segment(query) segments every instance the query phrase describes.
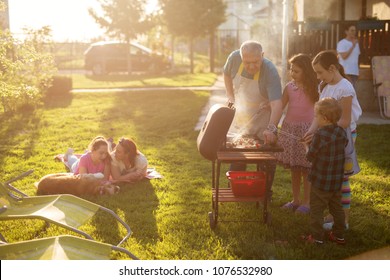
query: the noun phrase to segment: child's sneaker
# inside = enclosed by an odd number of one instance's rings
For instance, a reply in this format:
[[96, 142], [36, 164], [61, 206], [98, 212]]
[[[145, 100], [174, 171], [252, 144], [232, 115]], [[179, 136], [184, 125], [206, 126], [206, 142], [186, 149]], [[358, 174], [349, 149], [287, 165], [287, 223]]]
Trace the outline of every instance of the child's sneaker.
[[307, 243], [311, 244], [322, 245], [324, 242], [322, 240], [318, 240], [316, 239], [311, 235], [302, 235], [301, 238], [303, 240]]
[[345, 245], [346, 243], [345, 239], [343, 238], [339, 238], [334, 235], [333, 232], [330, 232], [328, 238], [329, 236], [329, 240], [339, 245]]

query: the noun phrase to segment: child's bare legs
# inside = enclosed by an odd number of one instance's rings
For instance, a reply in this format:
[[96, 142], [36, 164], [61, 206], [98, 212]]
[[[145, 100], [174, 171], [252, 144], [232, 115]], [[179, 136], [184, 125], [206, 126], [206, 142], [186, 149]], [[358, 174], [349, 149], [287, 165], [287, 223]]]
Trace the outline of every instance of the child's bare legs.
[[291, 178], [291, 182], [292, 190], [293, 200], [288, 202], [281, 207], [284, 209], [286, 209], [294, 211], [300, 206], [300, 194], [301, 176], [300, 171], [297, 169], [292, 169], [290, 170]]
[[[310, 207], [310, 183], [308, 180], [308, 171], [304, 171], [299, 169], [292, 169], [291, 172], [292, 183], [293, 201], [294, 205], [302, 205], [306, 207]], [[301, 186], [301, 182], [303, 182], [303, 199], [301, 203], [300, 190]]]
[[292, 203], [297, 206], [301, 205], [300, 204], [300, 195], [301, 177], [301, 171], [298, 169], [291, 169], [292, 190], [293, 198], [293, 199]]
[[[308, 172], [304, 170], [300, 169], [296, 169], [292, 171], [293, 184], [297, 184], [292, 188], [297, 188], [296, 193], [297, 191], [297, 197], [298, 201], [301, 201], [300, 206], [295, 210], [295, 214], [296, 213], [308, 214], [310, 211], [310, 184], [307, 179]], [[303, 183], [303, 200], [300, 199], [300, 185], [302, 181]]]
[[[293, 210], [293, 211], [306, 214], [309, 213], [310, 207], [310, 182], [308, 182], [308, 171], [297, 168], [291, 168], [291, 174], [292, 190], [293, 200], [285, 204], [282, 208], [289, 209]], [[301, 201], [301, 194], [300, 190], [302, 180], [303, 182], [304, 192], [303, 197], [303, 201]]]

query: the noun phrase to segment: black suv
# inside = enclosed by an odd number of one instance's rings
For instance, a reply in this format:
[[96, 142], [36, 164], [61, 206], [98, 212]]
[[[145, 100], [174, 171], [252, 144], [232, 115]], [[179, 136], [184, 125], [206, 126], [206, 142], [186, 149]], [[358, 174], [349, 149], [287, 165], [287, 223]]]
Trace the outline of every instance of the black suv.
[[[124, 43], [113, 41], [108, 42], [99, 42], [91, 44], [84, 54], [85, 60], [85, 69], [92, 71], [93, 75], [102, 75], [114, 72], [127, 71], [127, 55], [128, 46]], [[170, 60], [161, 54], [157, 53], [146, 47], [133, 42], [130, 45], [130, 55], [132, 71], [137, 72], [142, 71], [154, 73], [159, 73], [170, 68], [171, 64]]]

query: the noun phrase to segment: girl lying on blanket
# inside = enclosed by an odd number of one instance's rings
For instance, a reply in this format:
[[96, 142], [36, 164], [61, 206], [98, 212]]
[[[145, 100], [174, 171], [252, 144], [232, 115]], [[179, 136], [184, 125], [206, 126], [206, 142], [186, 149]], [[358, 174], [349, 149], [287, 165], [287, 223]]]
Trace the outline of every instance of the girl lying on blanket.
[[[70, 148], [64, 155], [56, 155], [56, 159], [63, 162], [72, 173], [77, 174], [86, 174], [84, 173], [100, 174], [104, 173], [104, 179], [107, 180], [106, 170], [108, 161], [109, 171], [109, 180], [112, 182], [136, 182], [145, 177], [149, 179], [158, 178], [163, 178], [154, 168], [148, 168], [148, 162], [145, 156], [138, 150], [134, 141], [128, 138], [121, 138], [116, 146], [111, 139], [107, 140], [109, 157], [98, 157], [99, 153], [106, 150], [103, 137], [97, 136], [92, 142], [89, 148], [90, 151], [83, 155], [77, 154], [73, 154], [74, 150]], [[100, 169], [94, 168], [85, 163], [86, 159], [80, 160], [85, 157], [90, 154], [90, 158], [101, 160]], [[112, 152], [110, 147], [114, 147], [115, 148]], [[101, 146], [97, 146], [97, 143], [101, 143]]]
[[148, 162], [146, 158], [137, 148], [136, 144], [132, 139], [126, 138], [121, 138], [116, 146], [114, 151], [110, 153], [111, 157], [111, 173], [112, 181], [116, 182], [120, 181], [127, 182], [135, 182], [140, 180], [144, 178], [147, 174], [147, 170]]
[[105, 180], [109, 180], [110, 176], [110, 166], [111, 158], [109, 155], [109, 144], [105, 138], [101, 136], [96, 136], [91, 142], [88, 147], [88, 151], [80, 157], [73, 154], [73, 149], [68, 149], [64, 156], [64, 163], [66, 163], [70, 171], [76, 175], [79, 174], [91, 174], [102, 173]]

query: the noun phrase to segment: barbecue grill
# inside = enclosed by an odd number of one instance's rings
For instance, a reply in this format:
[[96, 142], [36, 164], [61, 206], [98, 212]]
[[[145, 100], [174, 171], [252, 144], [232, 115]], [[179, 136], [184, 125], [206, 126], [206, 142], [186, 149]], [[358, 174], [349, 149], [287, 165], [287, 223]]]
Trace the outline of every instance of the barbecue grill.
[[[283, 151], [279, 146], [264, 145], [262, 141], [255, 136], [251, 135], [247, 135], [227, 134], [235, 114], [234, 108], [216, 104], [210, 108], [197, 139], [197, 147], [201, 155], [212, 162], [212, 211], [208, 213], [210, 226], [213, 230], [216, 226], [218, 221], [219, 202], [254, 202], [258, 205], [259, 202], [263, 201], [263, 220], [265, 224], [269, 224], [271, 219], [267, 209], [268, 199], [271, 187], [272, 175], [270, 171], [276, 163], [276, 159], [273, 153]], [[230, 182], [228, 188], [220, 188], [220, 172], [222, 163], [237, 163], [256, 164], [256, 172], [249, 172], [241, 171], [238, 174], [233, 172], [227, 174]], [[256, 190], [250, 188], [257, 188]]]

